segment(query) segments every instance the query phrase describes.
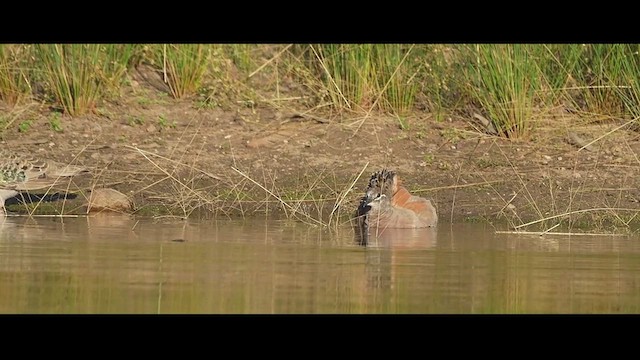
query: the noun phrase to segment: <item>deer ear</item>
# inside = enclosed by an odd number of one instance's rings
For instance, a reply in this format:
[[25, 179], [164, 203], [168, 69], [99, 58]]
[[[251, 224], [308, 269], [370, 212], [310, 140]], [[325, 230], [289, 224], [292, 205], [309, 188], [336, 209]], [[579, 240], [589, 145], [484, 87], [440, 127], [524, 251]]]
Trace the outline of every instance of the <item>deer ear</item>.
[[393, 193], [396, 193], [400, 187], [402, 183], [398, 175], [394, 175], [396, 176], [393, 176], [392, 190]]

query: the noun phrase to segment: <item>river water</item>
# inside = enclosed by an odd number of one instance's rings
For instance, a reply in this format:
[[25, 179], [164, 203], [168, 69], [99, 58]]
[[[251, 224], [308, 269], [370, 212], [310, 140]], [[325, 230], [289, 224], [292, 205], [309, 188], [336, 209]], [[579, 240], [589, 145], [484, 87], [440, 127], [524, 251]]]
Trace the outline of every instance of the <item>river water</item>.
[[259, 219], [198, 222], [170, 221], [161, 222], [113, 215], [75, 218], [40, 218], [8, 217], [0, 222], [0, 313], [160, 314], [187, 313], [224, 314], [311, 314], [358, 313], [426, 314], [615, 313], [640, 313], [640, 238], [624, 236], [551, 236], [497, 234], [490, 226], [475, 224], [441, 224], [436, 231], [388, 231], [373, 237], [367, 246], [359, 245], [349, 227], [328, 230], [295, 222]]

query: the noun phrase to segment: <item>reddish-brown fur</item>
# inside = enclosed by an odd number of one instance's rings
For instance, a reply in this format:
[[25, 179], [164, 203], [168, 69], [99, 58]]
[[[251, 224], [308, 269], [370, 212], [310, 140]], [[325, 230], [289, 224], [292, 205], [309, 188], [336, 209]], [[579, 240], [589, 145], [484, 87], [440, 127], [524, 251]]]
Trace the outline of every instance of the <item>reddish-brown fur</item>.
[[431, 214], [431, 208], [430, 203], [428, 200], [415, 196], [411, 195], [405, 187], [400, 187], [397, 192], [393, 196], [391, 202], [393, 206], [397, 207], [401, 207], [415, 212], [418, 216], [423, 215], [427, 216], [427, 215]]
[[378, 198], [368, 203], [371, 208], [366, 214], [367, 218], [368, 227], [372, 229], [397, 228], [415, 228], [434, 227], [437, 223], [437, 215], [435, 209], [429, 200], [413, 195], [405, 188], [401, 186], [401, 182], [398, 177], [394, 174], [390, 183], [380, 186], [379, 191], [385, 197]]

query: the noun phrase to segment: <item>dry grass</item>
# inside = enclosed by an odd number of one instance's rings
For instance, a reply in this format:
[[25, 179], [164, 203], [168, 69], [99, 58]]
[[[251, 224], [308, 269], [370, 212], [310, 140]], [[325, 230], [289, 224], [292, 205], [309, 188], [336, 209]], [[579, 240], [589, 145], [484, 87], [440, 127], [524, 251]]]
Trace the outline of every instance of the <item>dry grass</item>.
[[127, 183], [126, 187], [132, 189], [132, 196], [145, 205], [135, 212], [140, 215], [152, 215], [156, 217], [175, 217], [183, 219], [196, 216], [206, 217], [213, 216], [240, 217], [244, 218], [260, 214], [271, 217], [282, 217], [303, 222], [314, 226], [333, 227], [343, 224], [351, 218], [357, 195], [352, 190], [366, 168], [366, 166], [345, 185], [333, 171], [309, 169], [296, 178], [282, 177], [276, 171], [264, 169], [256, 171], [248, 169], [235, 159], [233, 147], [229, 144], [231, 164], [224, 167], [216, 166], [215, 174], [211, 172], [207, 153], [206, 142], [198, 142], [202, 122], [190, 124], [177, 138], [177, 142], [162, 155], [136, 146], [128, 145], [122, 146], [128, 157], [134, 156], [137, 170], [100, 169], [95, 175], [94, 184], [106, 184]]
[[[534, 233], [545, 234], [560, 226], [567, 230], [567, 234], [575, 233], [575, 230], [603, 233], [610, 232], [632, 232], [637, 221], [640, 208], [631, 208], [623, 205], [625, 194], [635, 187], [625, 185], [629, 183], [633, 184], [635, 180], [624, 176], [618, 179], [622, 183], [616, 188], [603, 181], [602, 186], [587, 188], [588, 178], [597, 175], [601, 160], [604, 155], [601, 151], [593, 153], [594, 161], [593, 166], [583, 162], [577, 155], [569, 168], [562, 171], [569, 171], [571, 176], [555, 178], [553, 170], [540, 165], [537, 171], [526, 170], [516, 166], [502, 146], [496, 144], [500, 154], [507, 163], [518, 185], [506, 197], [504, 189], [498, 189], [492, 184], [488, 184], [501, 203], [501, 209], [495, 214], [497, 219], [506, 219], [509, 227], [515, 231], [524, 231], [536, 226], [539, 230]], [[543, 176], [542, 182], [532, 181], [528, 174]], [[546, 196], [541, 191], [544, 186], [548, 186], [548, 192]], [[576, 148], [576, 152], [583, 151], [584, 147]], [[532, 213], [535, 219], [529, 221], [524, 218], [531, 218]], [[531, 186], [541, 186], [535, 190]], [[599, 204], [593, 200], [600, 200]], [[632, 151], [627, 143], [628, 150]], [[597, 140], [603, 139], [604, 135]]]
[[[217, 215], [247, 217], [259, 212], [267, 216], [283, 216], [288, 219], [297, 220], [310, 225], [327, 227], [341, 223], [340, 219], [345, 217], [343, 206], [351, 200], [352, 188], [359, 178], [360, 174], [345, 188], [330, 187], [323, 174], [313, 174], [307, 177], [307, 183], [298, 182], [293, 189], [290, 185], [278, 185], [275, 174], [263, 172], [261, 180], [232, 165], [227, 173], [214, 176], [192, 164], [186, 164], [139, 149], [135, 149], [153, 166], [163, 175], [158, 179], [140, 189], [138, 193], [149, 193], [147, 199], [156, 200], [163, 204], [170, 214], [178, 214], [182, 218], [188, 218], [198, 210]], [[326, 197], [326, 193], [338, 195]]]

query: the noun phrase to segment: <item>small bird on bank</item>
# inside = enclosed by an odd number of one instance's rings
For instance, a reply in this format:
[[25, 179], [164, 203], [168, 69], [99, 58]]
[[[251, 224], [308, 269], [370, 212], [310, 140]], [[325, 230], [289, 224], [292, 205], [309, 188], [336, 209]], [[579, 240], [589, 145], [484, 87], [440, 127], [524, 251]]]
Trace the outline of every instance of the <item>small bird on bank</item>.
[[4, 205], [6, 200], [17, 195], [20, 191], [35, 190], [51, 187], [61, 178], [66, 177], [71, 177], [79, 174], [88, 172], [88, 169], [80, 166], [67, 165], [53, 161], [40, 159], [27, 155], [22, 155], [5, 150], [0, 150], [0, 216], [5, 216], [5, 209]]
[[371, 229], [382, 231], [387, 228], [402, 228], [409, 229], [435, 227], [438, 220], [436, 209], [429, 200], [412, 194], [402, 186], [400, 179], [394, 171], [384, 169], [372, 174], [364, 196], [361, 201], [357, 210], [358, 226], [365, 243]]

